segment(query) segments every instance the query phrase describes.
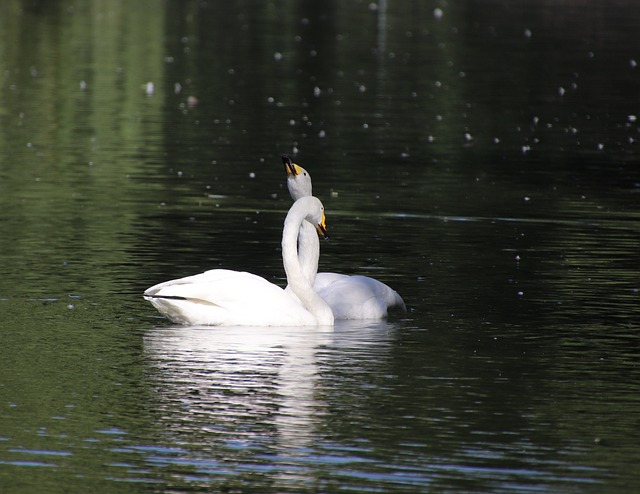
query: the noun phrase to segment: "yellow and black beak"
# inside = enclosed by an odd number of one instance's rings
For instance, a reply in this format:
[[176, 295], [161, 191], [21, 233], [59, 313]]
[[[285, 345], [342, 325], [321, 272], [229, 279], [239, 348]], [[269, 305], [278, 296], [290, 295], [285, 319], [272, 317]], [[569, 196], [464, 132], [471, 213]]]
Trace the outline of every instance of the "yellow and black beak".
[[297, 164], [293, 163], [291, 157], [287, 154], [283, 154], [281, 157], [287, 176], [297, 176], [301, 172], [301, 168]]
[[326, 222], [326, 218], [323, 210], [322, 214], [322, 218], [321, 221], [317, 226], [316, 224], [316, 229], [320, 235], [322, 235], [325, 240], [328, 240], [329, 238], [327, 234]]

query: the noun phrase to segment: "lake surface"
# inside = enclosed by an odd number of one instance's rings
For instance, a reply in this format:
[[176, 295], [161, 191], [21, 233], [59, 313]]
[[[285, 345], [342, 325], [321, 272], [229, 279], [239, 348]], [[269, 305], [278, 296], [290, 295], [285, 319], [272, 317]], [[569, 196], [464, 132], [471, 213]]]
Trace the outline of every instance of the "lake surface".
[[[0, 335], [0, 491], [5, 492], [387, 492], [636, 492], [640, 490], [640, 127], [640, 11], [629, 2], [349, 2], [33, 2], [10, 0], [0, 6]], [[315, 193], [325, 204], [330, 240], [322, 243], [320, 270], [373, 276], [397, 289], [410, 309], [381, 321], [339, 322], [333, 330], [306, 328], [190, 328], [173, 326], [140, 297], [144, 289], [158, 282], [218, 267], [251, 271], [284, 286], [279, 237], [290, 203], [279, 155], [287, 152], [313, 175]]]

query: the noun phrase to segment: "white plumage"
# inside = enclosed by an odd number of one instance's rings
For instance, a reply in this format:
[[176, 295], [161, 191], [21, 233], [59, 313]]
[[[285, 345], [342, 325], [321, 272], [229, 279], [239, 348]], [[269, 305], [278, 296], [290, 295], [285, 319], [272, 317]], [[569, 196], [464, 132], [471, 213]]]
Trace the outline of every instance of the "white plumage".
[[334, 319], [331, 309], [315, 291], [302, 270], [297, 253], [297, 237], [301, 224], [306, 223], [315, 231], [314, 224], [323, 232], [325, 228], [323, 206], [316, 197], [305, 197], [295, 202], [288, 213], [284, 224], [282, 242], [282, 257], [290, 289], [297, 297], [292, 296], [281, 288], [254, 274], [223, 269], [215, 269], [196, 275], [160, 283], [146, 290], [143, 296], [160, 312], [174, 322], [187, 325], [243, 326], [299, 326], [332, 325]]

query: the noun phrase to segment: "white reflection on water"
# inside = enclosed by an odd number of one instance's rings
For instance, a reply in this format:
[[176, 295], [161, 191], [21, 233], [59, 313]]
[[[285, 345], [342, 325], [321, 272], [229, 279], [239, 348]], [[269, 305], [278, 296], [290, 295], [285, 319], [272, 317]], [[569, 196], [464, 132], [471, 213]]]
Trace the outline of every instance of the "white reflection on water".
[[278, 455], [290, 457], [311, 447], [324, 406], [314, 393], [318, 375], [316, 355], [319, 348], [329, 345], [336, 338], [332, 328], [263, 327], [169, 327], [152, 330], [144, 338], [145, 353], [154, 361], [154, 367], [160, 372], [157, 376], [162, 404], [171, 417], [166, 417], [173, 428], [178, 424], [187, 431], [194, 425], [205, 430], [236, 438], [243, 436], [250, 442], [257, 440], [242, 431], [259, 431], [268, 436], [274, 433]]
[[319, 376], [318, 353], [330, 346], [339, 347], [372, 342], [387, 334], [387, 322], [341, 322], [335, 328], [283, 327], [179, 327], [157, 328], [147, 333], [144, 338], [145, 353], [152, 361], [152, 372], [158, 394], [158, 408], [162, 410], [161, 427], [186, 443], [203, 445], [212, 460], [238, 461], [249, 453], [264, 461], [278, 464], [277, 479], [286, 483], [306, 476], [295, 458], [310, 457], [321, 437], [320, 426], [325, 417], [327, 407], [317, 389]]
[[[160, 372], [161, 393], [173, 403], [182, 403], [179, 408], [171, 410], [172, 422], [193, 421], [196, 413], [202, 426], [217, 431], [228, 430], [232, 423], [246, 422], [254, 417], [257, 423], [272, 422], [277, 428], [280, 445], [284, 448], [304, 447], [314, 425], [313, 410], [319, 406], [314, 400], [313, 391], [317, 373], [315, 357], [315, 349], [331, 340], [331, 331], [314, 328], [246, 327], [173, 327], [151, 331], [144, 338], [145, 352], [154, 359]], [[178, 417], [176, 412], [184, 416]], [[208, 415], [208, 419], [200, 420]]]

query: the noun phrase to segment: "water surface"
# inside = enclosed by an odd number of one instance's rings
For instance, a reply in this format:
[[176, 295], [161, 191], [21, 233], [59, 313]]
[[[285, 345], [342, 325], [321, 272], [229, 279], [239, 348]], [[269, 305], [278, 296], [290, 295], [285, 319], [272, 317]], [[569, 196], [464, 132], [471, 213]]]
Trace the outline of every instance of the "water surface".
[[[640, 214], [638, 152], [640, 18], [631, 4], [597, 2], [591, 6], [496, 2], [335, 2], [301, 5], [297, 2], [33, 3], [14, 0], [0, 6], [0, 250], [4, 262], [0, 285], [0, 484], [3, 492], [355, 492], [633, 492], [640, 487], [638, 332]], [[307, 328], [186, 328], [173, 326], [140, 297], [154, 283], [216, 267], [251, 271], [284, 286], [280, 249], [282, 222], [290, 203], [279, 156], [288, 152], [314, 176], [314, 192], [325, 204], [331, 240], [322, 243], [321, 270], [372, 275], [401, 292], [410, 310], [381, 322], [338, 323], [332, 331]]]

